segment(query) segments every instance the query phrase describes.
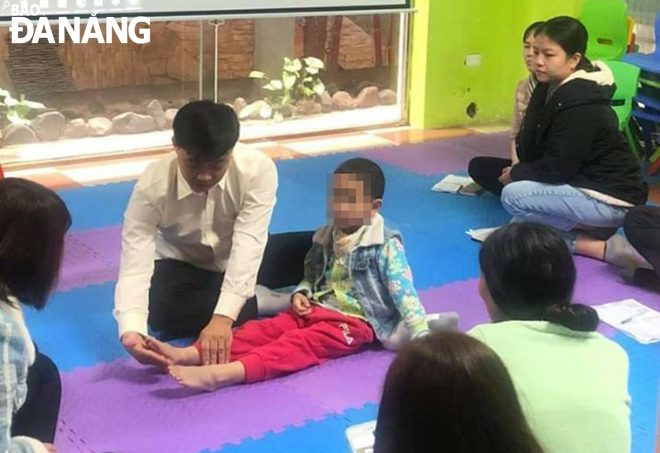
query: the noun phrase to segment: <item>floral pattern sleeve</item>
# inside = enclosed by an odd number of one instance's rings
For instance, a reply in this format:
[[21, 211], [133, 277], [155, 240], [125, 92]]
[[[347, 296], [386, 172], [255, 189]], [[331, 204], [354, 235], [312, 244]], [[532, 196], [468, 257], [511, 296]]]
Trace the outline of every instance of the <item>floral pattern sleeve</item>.
[[414, 286], [412, 272], [407, 260], [402, 242], [396, 237], [389, 240], [384, 244], [379, 258], [380, 262], [380, 267], [383, 271], [383, 277], [393, 300], [406, 326], [414, 339], [428, 332], [428, 327], [425, 310]]

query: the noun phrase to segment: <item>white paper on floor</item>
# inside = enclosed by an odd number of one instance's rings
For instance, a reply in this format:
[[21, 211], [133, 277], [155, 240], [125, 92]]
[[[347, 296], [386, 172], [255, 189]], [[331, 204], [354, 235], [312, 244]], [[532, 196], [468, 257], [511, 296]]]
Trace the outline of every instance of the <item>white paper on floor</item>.
[[470, 229], [465, 233], [473, 239], [478, 242], [484, 242], [490, 235], [501, 227], [489, 227], [491, 228], [474, 229]]
[[433, 191], [440, 192], [474, 196], [480, 195], [484, 190], [476, 184], [472, 178], [465, 176], [459, 176], [450, 174], [437, 183], [432, 188]]
[[646, 306], [633, 299], [627, 299], [625, 300], [594, 306], [598, 313], [601, 320], [644, 344], [650, 344], [660, 341], [660, 312]]

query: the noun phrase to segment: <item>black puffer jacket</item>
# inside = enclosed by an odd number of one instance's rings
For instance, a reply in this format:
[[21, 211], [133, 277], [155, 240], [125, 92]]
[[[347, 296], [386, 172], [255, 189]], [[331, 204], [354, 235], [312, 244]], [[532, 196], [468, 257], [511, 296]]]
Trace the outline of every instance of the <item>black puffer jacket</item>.
[[618, 129], [618, 120], [611, 106], [611, 98], [614, 92], [613, 80], [609, 68], [593, 73], [581, 71], [559, 87], [546, 103], [549, 86], [543, 83], [538, 85], [533, 94], [517, 142], [517, 152], [521, 162], [512, 168], [511, 176], [514, 181], [527, 180], [550, 184], [567, 184], [579, 188], [590, 189], [636, 205], [646, 204], [648, 189], [642, 178], [640, 167], [625, 138]]

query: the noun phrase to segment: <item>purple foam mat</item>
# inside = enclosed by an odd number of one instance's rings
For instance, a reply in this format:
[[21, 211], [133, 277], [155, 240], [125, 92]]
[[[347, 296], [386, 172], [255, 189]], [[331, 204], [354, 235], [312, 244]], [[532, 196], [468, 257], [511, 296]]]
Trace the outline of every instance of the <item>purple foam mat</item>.
[[451, 144], [453, 142], [472, 150], [480, 155], [505, 158], [510, 156], [511, 136], [510, 131], [500, 133], [488, 134], [479, 133], [463, 137], [452, 138], [448, 140]]
[[369, 150], [362, 153], [366, 156], [383, 161], [389, 164], [426, 176], [455, 172], [466, 172], [471, 159], [478, 156], [508, 157], [510, 152], [510, 134], [507, 132], [495, 134], [479, 134], [468, 136], [434, 141], [418, 144]]
[[[61, 453], [80, 452], [81, 444], [94, 451], [106, 451], [152, 453], [192, 453], [207, 449], [214, 450], [226, 444], [237, 443], [246, 438], [257, 438], [270, 431], [277, 432], [291, 426], [298, 426], [309, 420], [319, 420], [327, 414], [378, 400], [382, 379], [392, 357], [392, 353], [369, 351], [360, 355], [332, 361], [322, 366], [269, 382], [225, 389], [211, 394], [199, 394], [178, 386], [170, 377], [141, 367], [131, 360], [122, 360], [68, 373], [63, 376], [64, 391], [60, 430], [56, 441]], [[335, 381], [343, 381], [351, 385], [335, 385]], [[343, 388], [340, 395], [335, 392], [339, 387]]]
[[117, 279], [121, 249], [121, 226], [116, 226], [75, 232], [66, 236], [65, 249], [61, 273], [57, 289], [61, 292], [90, 285], [103, 283]]
[[394, 357], [394, 353], [380, 349], [366, 351], [360, 354], [344, 358], [339, 361], [331, 361], [321, 367], [312, 368], [306, 372], [306, 378], [297, 382], [297, 390], [314, 401], [324, 409], [326, 414], [343, 412], [350, 408], [362, 407], [365, 403], [378, 403], [382, 390], [382, 385], [388, 368]]
[[[318, 420], [330, 413], [337, 413], [379, 400], [383, 379], [394, 354], [385, 351], [369, 350], [360, 354], [329, 362], [321, 366], [273, 381], [221, 390], [213, 394], [196, 394], [180, 387], [170, 378], [141, 367], [131, 360], [123, 360], [66, 373], [63, 377], [64, 389], [61, 430], [56, 442], [62, 452], [115, 451], [147, 453], [181, 453], [220, 448], [224, 445], [282, 430], [289, 426], [298, 426], [308, 420]], [[633, 298], [660, 310], [660, 301], [657, 295], [627, 285], [616, 278], [613, 267], [587, 258], [576, 258], [579, 275], [575, 301], [593, 305], [628, 298]], [[428, 312], [456, 310], [461, 316], [460, 329], [466, 330], [478, 324], [488, 322], [488, 315], [477, 291], [478, 279], [473, 279], [419, 292]], [[603, 324], [600, 331], [611, 336], [615, 331]]]
[[[578, 278], [573, 302], [589, 305], [596, 305], [631, 298], [660, 311], [660, 299], [658, 295], [640, 288], [628, 285], [621, 279], [615, 268], [603, 262], [577, 256], [575, 260], [578, 273]], [[457, 311], [460, 315], [459, 327], [463, 330], [467, 330], [479, 324], [490, 321], [485, 306], [478, 293], [478, 278], [465, 281], [457, 282], [442, 287], [419, 292], [421, 297], [428, 312], [449, 311]], [[617, 330], [602, 322], [598, 331], [608, 336], [612, 336]]]
[[660, 298], [657, 294], [638, 287], [627, 284], [621, 277], [620, 271], [615, 267], [596, 260], [576, 256], [576, 261], [578, 272], [578, 279], [574, 296], [574, 302], [593, 305], [633, 298], [654, 309], [660, 311]]

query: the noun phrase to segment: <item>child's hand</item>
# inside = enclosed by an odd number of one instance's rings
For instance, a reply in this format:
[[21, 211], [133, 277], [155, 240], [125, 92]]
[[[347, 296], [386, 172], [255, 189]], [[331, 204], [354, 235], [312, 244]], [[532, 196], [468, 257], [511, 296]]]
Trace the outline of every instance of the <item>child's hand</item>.
[[292, 309], [296, 315], [302, 317], [306, 316], [311, 313], [312, 309], [310, 299], [302, 293], [297, 293], [292, 296]]
[[43, 443], [44, 446], [49, 453], [57, 453], [57, 449], [53, 444], [47, 443]]

